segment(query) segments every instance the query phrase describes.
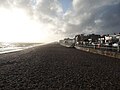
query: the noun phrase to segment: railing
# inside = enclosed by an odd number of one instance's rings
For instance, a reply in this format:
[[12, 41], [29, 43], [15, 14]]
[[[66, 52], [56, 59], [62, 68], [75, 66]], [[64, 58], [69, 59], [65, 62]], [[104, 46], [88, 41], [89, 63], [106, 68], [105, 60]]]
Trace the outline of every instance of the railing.
[[105, 46], [93, 45], [75, 45], [77, 46], [87, 48], [92, 48], [100, 50], [109, 51], [116, 52], [120, 52], [120, 46], [116, 47], [110, 46], [111, 45]]

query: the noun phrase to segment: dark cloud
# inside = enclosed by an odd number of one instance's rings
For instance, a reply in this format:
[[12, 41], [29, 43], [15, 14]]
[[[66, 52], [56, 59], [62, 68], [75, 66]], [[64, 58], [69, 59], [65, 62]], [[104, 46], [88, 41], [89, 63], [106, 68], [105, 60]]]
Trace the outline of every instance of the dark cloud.
[[45, 24], [46, 27], [49, 27], [47, 26], [48, 24], [51, 28], [49, 29], [56, 35], [54, 36], [58, 35], [72, 37], [76, 34], [81, 33], [87, 33], [85, 34], [94, 33], [98, 33], [102, 34], [107, 33], [116, 33], [120, 32], [120, 0], [73, 0], [72, 6], [73, 7], [64, 13], [62, 12], [64, 11], [59, 1], [60, 0], [0, 0], [0, 6], [15, 8], [20, 8], [24, 9], [28, 13], [30, 17], [35, 18], [41, 23]]
[[[88, 33], [86, 34], [93, 33], [105, 34], [108, 33], [112, 34], [114, 33], [118, 33], [120, 32], [119, 28], [120, 30], [120, 1], [118, 0], [111, 0], [107, 1], [101, 0], [90, 0], [92, 1], [86, 0], [73, 0], [73, 4], [74, 8], [72, 11], [74, 13], [71, 13], [66, 16], [68, 21], [67, 23], [66, 30], [67, 32], [68, 30], [68, 35], [72, 33], [72, 34], [81, 33]], [[78, 23], [76, 25], [76, 22], [80, 22]]]
[[116, 32], [116, 33], [120, 31], [119, 29], [120, 27], [120, 3], [112, 5], [102, 7], [100, 11], [98, 11], [99, 15], [96, 16], [97, 18], [101, 20], [103, 25], [101, 26], [100, 26], [103, 31], [107, 33], [111, 33]]

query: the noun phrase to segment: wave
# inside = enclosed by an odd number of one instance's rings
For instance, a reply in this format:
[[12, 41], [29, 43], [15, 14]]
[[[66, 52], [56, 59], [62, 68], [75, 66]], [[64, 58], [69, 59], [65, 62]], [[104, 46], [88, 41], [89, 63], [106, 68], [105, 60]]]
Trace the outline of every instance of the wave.
[[0, 43], [0, 54], [8, 53], [22, 50], [29, 48], [30, 48], [41, 45], [41, 43]]

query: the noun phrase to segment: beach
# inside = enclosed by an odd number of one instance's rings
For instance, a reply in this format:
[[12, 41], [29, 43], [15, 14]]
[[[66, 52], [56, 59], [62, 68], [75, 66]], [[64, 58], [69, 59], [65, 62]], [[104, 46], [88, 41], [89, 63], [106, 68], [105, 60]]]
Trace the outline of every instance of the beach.
[[86, 52], [78, 50], [74, 48], [67, 48], [62, 46], [57, 43], [50, 43], [52, 44], [48, 44], [34, 47], [19, 51], [3, 54], [0, 55], [0, 90], [100, 90], [119, 90], [120, 88], [120, 59], [117, 59], [109, 57], [91, 53]]

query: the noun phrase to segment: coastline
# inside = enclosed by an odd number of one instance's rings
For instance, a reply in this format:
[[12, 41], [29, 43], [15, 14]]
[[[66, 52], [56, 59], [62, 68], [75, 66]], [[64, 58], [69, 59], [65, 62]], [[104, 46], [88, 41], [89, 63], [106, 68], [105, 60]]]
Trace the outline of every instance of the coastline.
[[47, 44], [36, 44], [38, 45], [34, 45], [26, 47], [13, 47], [1, 48], [0, 54], [3, 54], [15, 52], [27, 49], [32, 48], [39, 46], [45, 45]]

